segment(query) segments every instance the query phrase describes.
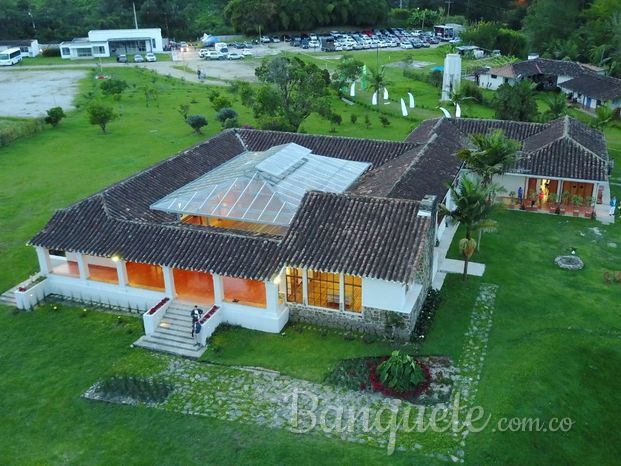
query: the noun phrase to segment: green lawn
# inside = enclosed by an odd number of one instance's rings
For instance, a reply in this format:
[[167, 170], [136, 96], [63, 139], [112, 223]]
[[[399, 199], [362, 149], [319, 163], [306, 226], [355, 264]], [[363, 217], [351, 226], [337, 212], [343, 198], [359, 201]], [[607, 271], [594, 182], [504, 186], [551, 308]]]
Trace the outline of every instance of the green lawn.
[[[587, 220], [510, 211], [497, 213], [498, 233], [483, 234], [482, 249], [473, 259], [487, 264], [486, 276], [462, 282], [459, 276], [449, 276], [443, 289], [444, 301], [421, 351], [425, 354], [448, 355], [458, 361], [475, 299], [481, 282], [499, 285], [494, 321], [477, 400], [492, 417], [571, 417], [576, 423], [569, 433], [504, 433], [488, 431], [468, 437], [465, 460], [470, 464], [612, 464], [621, 454], [621, 443], [616, 441], [621, 384], [617, 371], [621, 365], [620, 284], [606, 285], [602, 279], [604, 270], [621, 270], [621, 225], [607, 227]], [[202, 462], [219, 463], [310, 463], [369, 464], [387, 460], [383, 451], [312, 436], [296, 436], [287, 432], [145, 409], [87, 402], [79, 397], [85, 389], [101, 378], [114, 373], [147, 373], [159, 363], [150, 353], [128, 347], [141, 332], [140, 320], [127, 318], [121, 326], [114, 315], [91, 313], [81, 319], [82, 311], [68, 308], [14, 314], [10, 308], [0, 307], [0, 391], [6, 412], [0, 425], [0, 457], [7, 463], [107, 463], [173, 464]], [[52, 212], [220, 131], [207, 95], [213, 89], [127, 67], [108, 70], [129, 82], [131, 87], [119, 102], [108, 100], [123, 116], [109, 125], [109, 135], [88, 124], [82, 106], [97, 92], [94, 79], [84, 80], [78, 101], [79, 108], [58, 126], [0, 148], [0, 257], [0, 286], [3, 291], [36, 270], [35, 253], [24, 244], [48, 220]], [[262, 366], [320, 382], [340, 358], [386, 353], [393, 347], [385, 342], [347, 341], [340, 333], [290, 328], [281, 336], [236, 329], [220, 331], [213, 340], [220, 351], [209, 350], [204, 358], [218, 363]], [[371, 128], [364, 127], [365, 106], [350, 106], [335, 99], [334, 109], [343, 115], [343, 124], [335, 128], [314, 114], [302, 126], [308, 132], [402, 140], [416, 124], [416, 120], [392, 116], [386, 129], [370, 111]], [[587, 265], [583, 271], [573, 274], [556, 269], [551, 260], [574, 246]], [[194, 135], [176, 110], [180, 103], [190, 103], [190, 113], [204, 113], [210, 122], [203, 136]], [[621, 155], [621, 130], [613, 125], [605, 131], [613, 157]], [[159, 103], [146, 107], [141, 87], [148, 82], [159, 88]], [[242, 124], [254, 124], [252, 113], [231, 96]], [[410, 464], [415, 460], [399, 452], [389, 462]], [[359, 116], [356, 125], [350, 122], [352, 112]], [[591, 227], [598, 227], [603, 236], [597, 236]], [[619, 177], [618, 165], [613, 176]]]
[[[103, 64], [116, 62], [116, 57], [93, 58], [79, 59], [64, 59], [59, 56], [55, 57], [50, 57], [39, 56], [32, 58], [25, 58], [16, 66], [38, 66], [61, 65], [95, 65], [103, 62]], [[157, 53], [156, 56], [158, 61], [171, 61], [171, 53]], [[133, 54], [129, 54], [128, 59], [133, 63]], [[144, 51], [141, 55], [145, 55]]]
[[[593, 221], [507, 210], [498, 214], [498, 233], [484, 234], [480, 252], [472, 259], [488, 265], [483, 279], [470, 279], [465, 283], [453, 276], [445, 288], [447, 302], [467, 303], [474, 298], [477, 282], [500, 284], [488, 354], [477, 400], [496, 421], [500, 417], [538, 417], [546, 420], [555, 417], [570, 417], [576, 422], [569, 433], [491, 432], [470, 435], [466, 456], [471, 464], [507, 463], [522, 464], [534, 461], [539, 464], [610, 464], [621, 452], [621, 443], [604, 440], [616, 432], [621, 388], [621, 379], [616, 375], [621, 364], [621, 328], [618, 311], [621, 300], [621, 284], [605, 285], [603, 271], [621, 270], [621, 225], [605, 227]], [[460, 310], [454, 307], [443, 307], [426, 350], [449, 344], [451, 327], [446, 321]], [[555, 256], [568, 252], [572, 246], [586, 263], [584, 271], [571, 273], [557, 268], [553, 263]], [[610, 241], [619, 243], [617, 249], [607, 246]], [[458, 257], [455, 242], [451, 254]], [[593, 227], [598, 227], [602, 237], [593, 232]], [[442, 311], [450, 314], [442, 317]]]
[[342, 331], [321, 328], [299, 324], [290, 324], [279, 334], [268, 334], [236, 327], [227, 327], [217, 330], [211, 340], [211, 344], [203, 356], [202, 360], [231, 365], [243, 365], [269, 368], [294, 377], [320, 382], [334, 369], [338, 361], [349, 358], [390, 354], [392, 350], [400, 347], [411, 350], [412, 345], [403, 346], [384, 340], [367, 340], [358, 335], [346, 337]]
[[[134, 374], [149, 373], [161, 363], [151, 353], [129, 347], [142, 330], [139, 319], [129, 318], [120, 326], [115, 315], [94, 312], [81, 319], [82, 310], [62, 307], [56, 313], [46, 307], [35, 312], [14, 314], [10, 308], [0, 307], [0, 388], [3, 414], [0, 426], [0, 456], [3, 464], [154, 464], [168, 465], [189, 464], [316, 464], [319, 455], [323, 464], [376, 464], [387, 459], [384, 450], [339, 442], [315, 435], [297, 435], [280, 430], [165, 412], [153, 409], [87, 401], [81, 398], [82, 393], [96, 381], [111, 374], [128, 373]], [[395, 464], [411, 464], [411, 459], [398, 451], [391, 459]]]

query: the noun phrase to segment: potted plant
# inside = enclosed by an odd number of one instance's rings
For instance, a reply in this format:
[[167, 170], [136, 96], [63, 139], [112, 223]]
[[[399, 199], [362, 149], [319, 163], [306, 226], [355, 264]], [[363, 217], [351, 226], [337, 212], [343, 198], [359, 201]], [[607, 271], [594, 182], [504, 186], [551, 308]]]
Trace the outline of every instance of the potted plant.
[[538, 195], [536, 191], [531, 191], [528, 196], [529, 202], [530, 200], [527, 210], [533, 211], [537, 211], [538, 209], [538, 204], [537, 206], [538, 199]]
[[583, 204], [583, 200], [581, 196], [575, 195], [572, 197], [573, 211], [573, 216], [578, 217], [580, 213], [580, 208]]
[[515, 191], [511, 191], [510, 190], [509, 195], [510, 200], [508, 205], [506, 206], [511, 209], [515, 208], [515, 195], [516, 195]]
[[584, 217], [587, 218], [592, 218], [593, 216], [594, 206], [592, 201], [587, 204], [586, 200], [585, 199], [585, 204], [586, 206], [584, 212]]
[[569, 203], [571, 199], [571, 193], [567, 191], [564, 191], [561, 197], [562, 201], [559, 208], [559, 213], [563, 215], [566, 213], [566, 207]]
[[558, 214], [559, 212], [559, 207], [557, 203], [557, 197], [556, 193], [550, 193], [548, 196], [548, 205], [549, 213], [554, 213]]

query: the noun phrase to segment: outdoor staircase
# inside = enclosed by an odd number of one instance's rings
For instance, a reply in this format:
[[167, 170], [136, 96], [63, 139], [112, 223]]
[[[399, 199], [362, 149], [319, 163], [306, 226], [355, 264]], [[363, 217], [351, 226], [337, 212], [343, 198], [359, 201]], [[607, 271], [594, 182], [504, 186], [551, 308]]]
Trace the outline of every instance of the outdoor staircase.
[[4, 305], [9, 306], [16, 307], [16, 302], [14, 292], [17, 287], [14, 287], [0, 295], [0, 305]]
[[207, 347], [198, 347], [191, 335], [192, 320], [190, 314], [194, 304], [188, 304], [177, 301], [173, 301], [166, 311], [157, 329], [154, 334], [141, 337], [134, 345], [140, 347], [151, 350], [156, 351], [174, 354], [195, 359], [200, 357]]

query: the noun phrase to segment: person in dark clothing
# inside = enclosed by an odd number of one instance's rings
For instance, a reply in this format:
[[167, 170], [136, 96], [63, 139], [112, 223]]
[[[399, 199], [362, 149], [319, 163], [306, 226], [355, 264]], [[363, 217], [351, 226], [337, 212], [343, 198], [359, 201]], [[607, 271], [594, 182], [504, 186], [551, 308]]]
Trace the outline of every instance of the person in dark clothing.
[[200, 319], [203, 314], [203, 311], [196, 305], [195, 305], [190, 314], [192, 319], [192, 337], [194, 337], [195, 333], [195, 325]]
[[201, 333], [202, 326], [199, 321], [197, 321], [192, 324], [193, 330], [193, 338], [195, 338], [195, 341], [197, 346], [201, 346], [200, 335], [200, 331]]

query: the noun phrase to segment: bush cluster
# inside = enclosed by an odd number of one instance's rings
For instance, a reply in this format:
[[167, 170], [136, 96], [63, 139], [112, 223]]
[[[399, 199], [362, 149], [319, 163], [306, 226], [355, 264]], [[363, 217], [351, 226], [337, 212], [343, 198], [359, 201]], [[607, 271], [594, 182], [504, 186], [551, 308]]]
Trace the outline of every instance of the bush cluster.
[[428, 292], [416, 324], [412, 334], [412, 342], [425, 337], [429, 330], [442, 299], [440, 291], [431, 288]]
[[106, 397], [112, 398], [123, 397], [129, 397], [136, 401], [156, 403], [163, 402], [172, 392], [174, 388], [170, 383], [145, 378], [123, 375], [111, 377], [102, 381], [99, 386], [99, 391]]

